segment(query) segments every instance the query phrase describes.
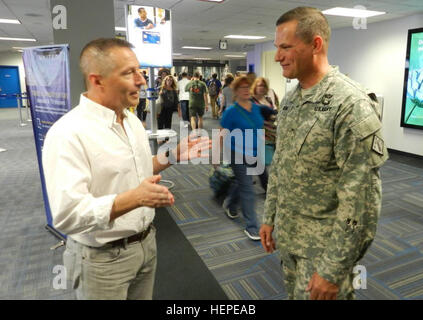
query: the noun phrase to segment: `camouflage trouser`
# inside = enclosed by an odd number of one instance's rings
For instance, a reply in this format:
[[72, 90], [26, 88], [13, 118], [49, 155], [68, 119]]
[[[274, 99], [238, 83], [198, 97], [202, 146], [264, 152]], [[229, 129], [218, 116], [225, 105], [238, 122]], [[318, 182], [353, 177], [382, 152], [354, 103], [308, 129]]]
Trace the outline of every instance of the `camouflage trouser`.
[[[306, 292], [306, 289], [315, 271], [316, 271], [314, 265], [315, 260], [300, 257], [286, 253], [281, 253], [282, 262], [282, 269], [284, 276], [284, 283], [290, 300], [310, 300], [310, 292]], [[351, 273], [347, 274], [344, 281], [340, 284], [337, 296], [337, 300], [351, 300], [355, 299], [354, 289], [352, 283], [353, 283], [354, 275], [351, 269]]]

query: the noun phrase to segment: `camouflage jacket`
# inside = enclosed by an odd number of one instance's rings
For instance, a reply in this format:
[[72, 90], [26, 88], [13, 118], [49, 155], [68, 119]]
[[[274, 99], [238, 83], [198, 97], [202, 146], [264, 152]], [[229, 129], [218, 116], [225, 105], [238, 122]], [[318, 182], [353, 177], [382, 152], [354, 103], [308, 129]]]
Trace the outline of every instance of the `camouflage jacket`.
[[377, 104], [372, 101], [361, 86], [339, 72], [337, 67], [333, 67], [321, 81], [302, 96], [300, 85], [284, 98], [279, 108], [276, 150], [271, 167], [265, 207], [264, 223], [275, 227], [278, 249], [303, 257], [316, 259], [316, 271], [324, 278], [337, 284], [363, 255], [373, 240], [381, 205], [381, 182], [379, 169], [389, 156], [381, 135], [381, 123], [378, 116], [380, 112], [376, 108]]

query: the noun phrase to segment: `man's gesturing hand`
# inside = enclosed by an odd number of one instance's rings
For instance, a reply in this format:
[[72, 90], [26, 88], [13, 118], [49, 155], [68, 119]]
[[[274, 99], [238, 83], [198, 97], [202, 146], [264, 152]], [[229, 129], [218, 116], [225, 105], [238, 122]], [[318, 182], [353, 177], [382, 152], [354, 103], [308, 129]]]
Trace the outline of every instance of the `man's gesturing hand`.
[[178, 161], [183, 161], [190, 160], [198, 158], [209, 158], [209, 151], [208, 151], [211, 147], [212, 141], [207, 137], [197, 137], [194, 131], [190, 136], [186, 137], [178, 144], [176, 154], [177, 152], [178, 158], [177, 156]]
[[336, 300], [338, 291], [339, 291], [338, 286], [328, 281], [323, 278], [316, 272], [315, 272], [312, 277], [306, 289], [307, 292], [310, 292], [310, 300]]
[[155, 208], [169, 206], [174, 204], [174, 197], [168, 189], [162, 185], [158, 185], [158, 183], [161, 179], [161, 175], [156, 175], [151, 177], [144, 179], [140, 185], [135, 189], [136, 198], [140, 206], [145, 206]]

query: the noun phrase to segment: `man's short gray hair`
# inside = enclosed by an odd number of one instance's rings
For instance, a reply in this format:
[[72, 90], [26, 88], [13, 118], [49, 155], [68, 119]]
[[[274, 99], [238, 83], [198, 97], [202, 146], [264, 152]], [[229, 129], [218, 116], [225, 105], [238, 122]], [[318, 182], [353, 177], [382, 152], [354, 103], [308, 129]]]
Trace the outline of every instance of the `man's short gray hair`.
[[83, 73], [85, 80], [90, 73], [94, 73], [99, 74], [105, 76], [114, 68], [114, 64], [110, 58], [110, 49], [117, 47], [133, 49], [133, 45], [130, 43], [124, 40], [116, 38], [101, 38], [92, 41], [87, 44], [82, 50], [80, 56], [80, 68], [82, 73]]
[[309, 44], [313, 41], [313, 37], [317, 35], [322, 37], [324, 41], [327, 49], [329, 43], [331, 34], [331, 30], [328, 22], [326, 18], [321, 11], [315, 8], [309, 7], [297, 7], [285, 13], [277, 20], [276, 25], [277, 26], [290, 21], [298, 21], [296, 35], [306, 43]]

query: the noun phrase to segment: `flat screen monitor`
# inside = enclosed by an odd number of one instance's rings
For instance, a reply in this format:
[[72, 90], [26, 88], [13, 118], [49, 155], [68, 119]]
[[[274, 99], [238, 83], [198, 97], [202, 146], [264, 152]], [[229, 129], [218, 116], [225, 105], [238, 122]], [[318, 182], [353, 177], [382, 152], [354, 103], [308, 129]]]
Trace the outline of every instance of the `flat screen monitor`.
[[132, 5], [127, 5], [126, 17], [128, 41], [135, 46], [134, 50], [141, 67], [172, 67], [172, 39], [171, 16], [170, 10], [159, 8], [146, 6]]
[[405, 71], [402, 108], [401, 117], [401, 127], [408, 127], [423, 130], [423, 28], [413, 29], [408, 31], [408, 36]]

